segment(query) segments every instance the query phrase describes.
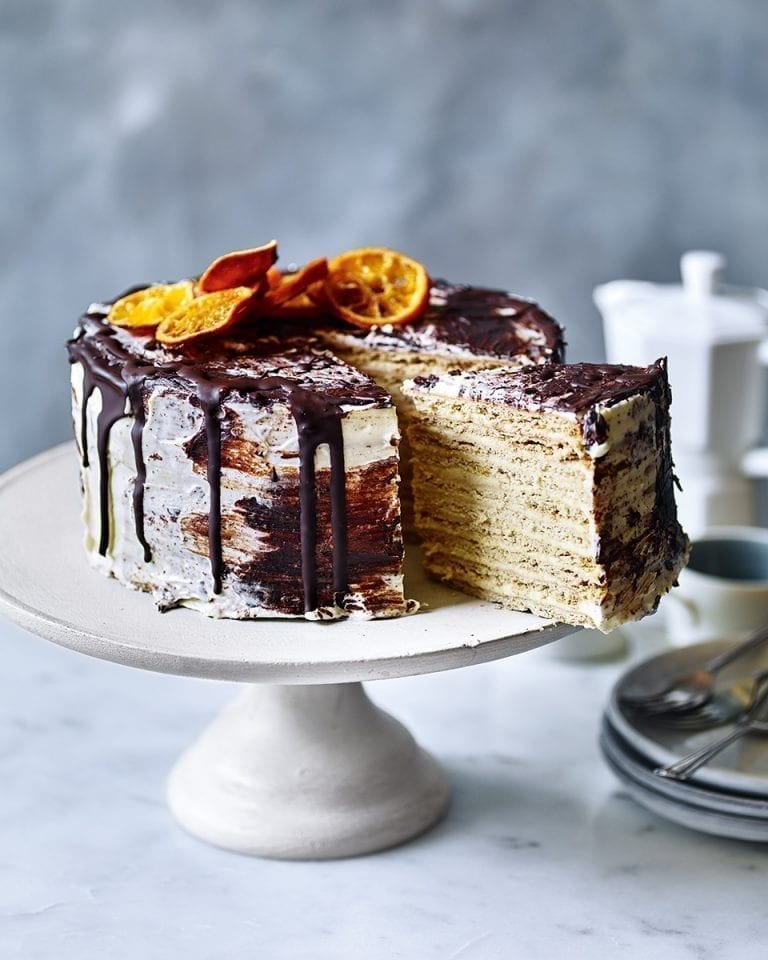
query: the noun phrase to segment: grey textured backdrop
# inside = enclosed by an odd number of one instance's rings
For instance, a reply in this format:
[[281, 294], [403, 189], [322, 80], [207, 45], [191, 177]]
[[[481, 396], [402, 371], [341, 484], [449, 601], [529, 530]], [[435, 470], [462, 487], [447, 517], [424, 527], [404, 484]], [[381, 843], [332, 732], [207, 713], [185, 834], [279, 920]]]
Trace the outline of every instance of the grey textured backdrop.
[[188, 276], [223, 251], [278, 237], [286, 259], [296, 261], [362, 244], [392, 245], [423, 259], [435, 275], [509, 287], [538, 299], [567, 326], [571, 359], [599, 359], [603, 353], [599, 319], [590, 301], [593, 284], [620, 276], [673, 280], [679, 253], [690, 245], [718, 247], [729, 256], [733, 282], [768, 284], [766, 231], [768, 226], [768, 8], [763, 0], [409, 0], [313, 2], [250, 0], [134, 0], [129, 5], [91, 0], [0, 0], [0, 351], [2, 355], [0, 468], [69, 435], [66, 361], [62, 345], [83, 306], [139, 280]]

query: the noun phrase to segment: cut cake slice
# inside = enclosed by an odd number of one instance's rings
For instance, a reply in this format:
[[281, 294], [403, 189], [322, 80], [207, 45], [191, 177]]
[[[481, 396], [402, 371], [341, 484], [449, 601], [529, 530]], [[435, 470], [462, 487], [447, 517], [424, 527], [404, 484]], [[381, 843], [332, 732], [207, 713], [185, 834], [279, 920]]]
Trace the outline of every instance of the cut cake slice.
[[591, 364], [531, 366], [521, 370], [463, 371], [416, 378], [403, 386], [415, 409], [410, 435], [414, 458], [415, 519], [429, 573], [467, 592], [545, 617], [607, 631], [655, 611], [661, 596], [673, 586], [687, 556], [688, 542], [677, 521], [669, 437], [669, 390], [665, 360], [645, 368]]
[[562, 327], [535, 302], [501, 290], [458, 284], [436, 279], [432, 282], [428, 310], [418, 321], [398, 326], [385, 325], [362, 329], [336, 323], [318, 326], [318, 334], [334, 353], [351, 365], [363, 370], [392, 395], [396, 405], [402, 436], [400, 448], [401, 502], [404, 529], [407, 537], [413, 536], [412, 459], [408, 437], [408, 428], [413, 412], [412, 400], [401, 391], [404, 380], [456, 370], [471, 370], [543, 364], [563, 360], [565, 347]]

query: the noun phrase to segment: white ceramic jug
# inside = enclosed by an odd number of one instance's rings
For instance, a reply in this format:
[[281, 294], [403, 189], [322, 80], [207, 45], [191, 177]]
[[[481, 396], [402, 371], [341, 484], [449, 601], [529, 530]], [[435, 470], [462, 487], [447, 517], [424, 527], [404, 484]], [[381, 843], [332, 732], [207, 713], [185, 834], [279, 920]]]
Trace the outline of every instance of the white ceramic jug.
[[607, 358], [614, 363], [646, 364], [667, 355], [672, 393], [672, 452], [683, 490], [679, 498], [681, 521], [691, 535], [717, 524], [748, 524], [754, 522], [754, 492], [745, 475], [768, 477], [768, 450], [749, 450], [760, 438], [765, 406], [765, 366], [768, 361], [768, 290], [724, 286], [719, 282], [726, 263], [722, 255], [708, 251], [690, 251], [681, 259], [682, 286], [619, 280], [595, 288], [594, 299], [603, 316]]

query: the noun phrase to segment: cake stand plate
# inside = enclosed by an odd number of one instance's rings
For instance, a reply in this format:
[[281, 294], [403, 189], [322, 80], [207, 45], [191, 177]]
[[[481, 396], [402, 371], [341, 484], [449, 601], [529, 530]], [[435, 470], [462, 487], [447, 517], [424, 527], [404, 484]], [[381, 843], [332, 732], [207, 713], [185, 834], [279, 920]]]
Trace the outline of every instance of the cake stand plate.
[[182, 675], [243, 682], [250, 684], [182, 756], [169, 776], [168, 801], [175, 816], [188, 831], [214, 844], [244, 853], [281, 858], [328, 858], [368, 853], [398, 844], [430, 828], [445, 811], [450, 791], [441, 768], [400, 723], [369, 701], [361, 681], [419, 674], [471, 665], [522, 653], [571, 633], [575, 628], [508, 611], [432, 582], [423, 576], [417, 550], [411, 550], [406, 569], [406, 594], [422, 602], [419, 614], [394, 620], [323, 623], [275, 619], [250, 621], [214, 620], [184, 608], [159, 615], [150, 597], [130, 590], [90, 569], [82, 544], [76, 453], [67, 443], [18, 466], [0, 478], [0, 610], [25, 629], [73, 650], [130, 666]]

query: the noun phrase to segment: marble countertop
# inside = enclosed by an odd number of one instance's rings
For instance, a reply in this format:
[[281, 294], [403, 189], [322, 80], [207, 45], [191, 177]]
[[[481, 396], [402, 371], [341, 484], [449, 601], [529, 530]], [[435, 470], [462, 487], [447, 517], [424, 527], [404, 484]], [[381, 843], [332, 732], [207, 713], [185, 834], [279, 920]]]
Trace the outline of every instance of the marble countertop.
[[768, 847], [700, 835], [660, 819], [631, 802], [602, 761], [596, 744], [599, 716], [610, 686], [627, 662], [566, 662], [548, 647], [500, 662], [429, 676], [368, 684], [371, 697], [402, 720], [445, 765], [455, 791], [447, 818], [426, 836], [395, 850], [352, 860], [296, 863], [251, 859], [211, 848], [180, 831], [163, 801], [165, 776], [180, 752], [234, 694], [233, 685], [150, 674], [95, 660], [55, 647], [0, 620], [3, 667], [0, 677], [0, 959], [5, 960], [81, 960], [267, 958], [469, 960], [519, 958], [764, 958], [768, 926]]

